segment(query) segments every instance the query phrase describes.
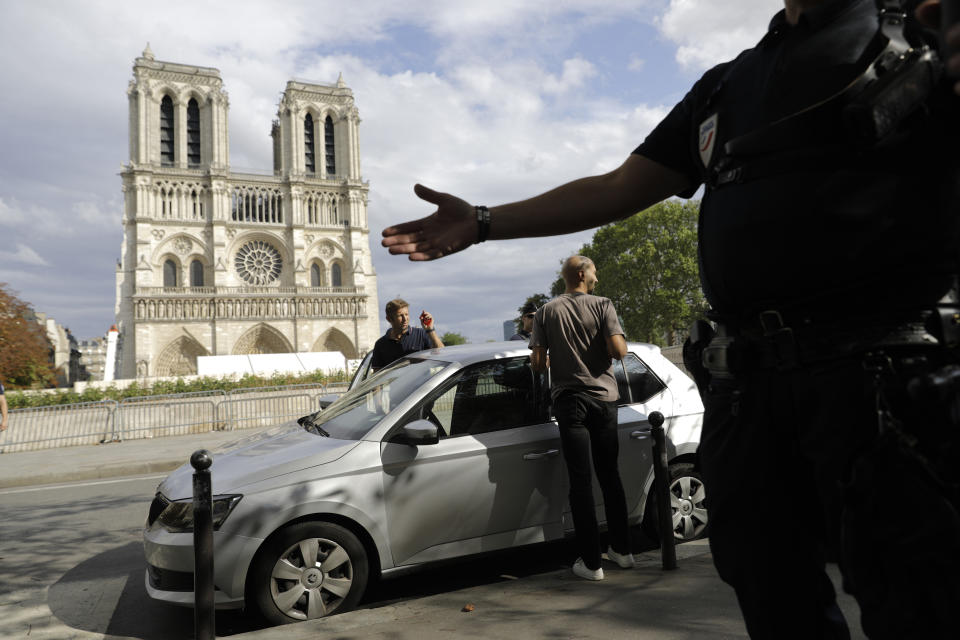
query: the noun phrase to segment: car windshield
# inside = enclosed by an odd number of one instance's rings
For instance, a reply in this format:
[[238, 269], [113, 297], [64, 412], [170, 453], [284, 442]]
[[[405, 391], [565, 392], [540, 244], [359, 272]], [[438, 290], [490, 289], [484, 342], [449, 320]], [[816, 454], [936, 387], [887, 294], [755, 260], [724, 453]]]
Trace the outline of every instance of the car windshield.
[[308, 430], [337, 439], [357, 440], [361, 438], [395, 407], [419, 387], [448, 367], [451, 363], [420, 358], [403, 358], [386, 367], [347, 392], [324, 410], [310, 416]]

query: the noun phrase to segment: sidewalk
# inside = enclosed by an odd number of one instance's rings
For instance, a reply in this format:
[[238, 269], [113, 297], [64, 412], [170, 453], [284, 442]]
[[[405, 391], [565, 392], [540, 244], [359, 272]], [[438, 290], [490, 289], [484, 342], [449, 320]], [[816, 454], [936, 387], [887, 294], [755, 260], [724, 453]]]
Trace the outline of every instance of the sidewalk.
[[253, 430], [219, 431], [190, 435], [140, 439], [102, 444], [55, 448], [33, 451], [0, 454], [0, 489], [5, 488], [43, 484], [74, 482], [124, 476], [168, 472], [189, 461], [191, 454], [198, 449], [217, 450], [227, 444], [251, 434]]
[[[519, 577], [503, 574], [498, 581], [423, 597], [414, 597], [317, 620], [232, 635], [238, 640], [305, 640], [309, 638], [417, 640], [460, 638], [594, 638], [601, 640], [648, 638], [659, 640], [747, 638], [733, 591], [719, 580], [706, 540], [677, 546], [678, 570], [662, 571], [659, 550], [637, 554], [638, 568], [626, 571], [604, 561], [605, 581], [589, 582], [575, 578], [558, 557], [557, 569]], [[0, 454], [0, 488], [77, 481], [166, 472], [188, 462], [192, 452], [204, 448], [214, 451], [253, 432], [241, 430], [14, 453]], [[859, 612], [854, 600], [841, 592], [838, 598], [855, 640], [865, 638], [858, 628]], [[831, 576], [840, 591], [836, 567], [830, 567]], [[472, 604], [473, 611], [462, 610]]]

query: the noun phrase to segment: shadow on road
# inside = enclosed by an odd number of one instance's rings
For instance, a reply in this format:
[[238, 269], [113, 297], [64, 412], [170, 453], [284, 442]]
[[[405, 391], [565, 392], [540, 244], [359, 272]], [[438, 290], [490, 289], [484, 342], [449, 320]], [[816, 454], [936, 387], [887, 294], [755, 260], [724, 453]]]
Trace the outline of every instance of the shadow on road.
[[[66, 572], [48, 591], [48, 606], [58, 620], [70, 628], [108, 635], [151, 640], [189, 640], [193, 638], [194, 625], [193, 610], [155, 601], [148, 596], [144, 584], [144, 565], [142, 543], [132, 542], [95, 555]], [[406, 576], [372, 583], [359, 608], [375, 608], [403, 601], [556, 570], [573, 562], [576, 554], [573, 544], [568, 540], [499, 553], [428, 569]], [[258, 616], [239, 610], [225, 610], [216, 612], [216, 636], [221, 637], [257, 630], [266, 626]], [[639, 537], [635, 551], [651, 545]]]
[[[194, 624], [192, 608], [170, 605], [149, 599], [144, 584], [144, 561], [142, 543], [132, 542], [97, 555], [77, 565], [62, 576], [48, 591], [48, 605], [55, 617], [71, 628], [109, 635], [154, 640], [188, 640], [193, 638]], [[256, 630], [264, 625], [242, 611], [229, 610], [216, 612], [216, 635], [223, 636]]]

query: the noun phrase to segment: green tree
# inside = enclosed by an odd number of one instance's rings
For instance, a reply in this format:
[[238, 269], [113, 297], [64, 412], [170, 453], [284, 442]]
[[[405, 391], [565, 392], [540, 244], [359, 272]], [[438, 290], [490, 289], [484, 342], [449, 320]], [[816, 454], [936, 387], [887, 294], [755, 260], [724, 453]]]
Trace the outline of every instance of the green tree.
[[441, 336], [441, 340], [445, 346], [450, 346], [462, 344], [466, 344], [468, 342], [466, 338], [462, 335], [458, 333], [454, 332], [446, 332]]
[[599, 282], [595, 293], [611, 299], [622, 319], [628, 339], [668, 345], [677, 343], [682, 332], [707, 308], [700, 285], [697, 258], [697, 219], [700, 202], [667, 200], [628, 218], [599, 228], [589, 244], [582, 246], [581, 253], [593, 260], [597, 267]]
[[36, 320], [35, 313], [29, 304], [19, 299], [6, 283], [0, 283], [0, 380], [11, 388], [23, 388], [56, 386], [55, 374], [51, 361], [52, 347], [44, 329]]
[[551, 299], [548, 295], [541, 293], [536, 293], [527, 297], [526, 299], [517, 309], [519, 315], [513, 319], [518, 332], [522, 326], [521, 319], [524, 307], [528, 304], [532, 303], [538, 308], [542, 307], [545, 304]]
[[[537, 293], [527, 297], [527, 298], [517, 309], [518, 313], [522, 315], [524, 307], [528, 304], [533, 303], [537, 308], [541, 307], [551, 299], [548, 295], [541, 293]], [[519, 321], [519, 317], [515, 320]]]

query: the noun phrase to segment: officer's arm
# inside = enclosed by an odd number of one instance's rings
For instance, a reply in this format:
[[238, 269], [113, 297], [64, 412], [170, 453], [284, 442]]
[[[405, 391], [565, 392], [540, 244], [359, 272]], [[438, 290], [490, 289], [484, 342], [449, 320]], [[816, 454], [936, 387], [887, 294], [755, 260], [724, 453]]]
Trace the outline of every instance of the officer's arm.
[[536, 372], [544, 372], [547, 368], [547, 351], [546, 347], [539, 346], [531, 347], [531, 368]]
[[[606, 174], [579, 179], [527, 200], [490, 208], [489, 239], [501, 239], [558, 235], [584, 230], [628, 217], [658, 202], [694, 186], [688, 176], [642, 156], [633, 153], [620, 167]], [[477, 241], [478, 225], [473, 205], [450, 194], [437, 192], [417, 184], [414, 191], [421, 198], [438, 206], [436, 211], [428, 217], [383, 229], [383, 243], [394, 254], [409, 254], [410, 260], [432, 260], [464, 249]]]
[[607, 351], [610, 357], [617, 360], [622, 360], [627, 353], [627, 345], [624, 337], [621, 333], [616, 335], [606, 336]]

